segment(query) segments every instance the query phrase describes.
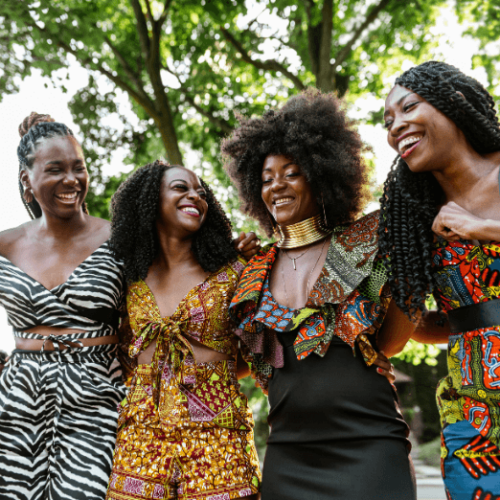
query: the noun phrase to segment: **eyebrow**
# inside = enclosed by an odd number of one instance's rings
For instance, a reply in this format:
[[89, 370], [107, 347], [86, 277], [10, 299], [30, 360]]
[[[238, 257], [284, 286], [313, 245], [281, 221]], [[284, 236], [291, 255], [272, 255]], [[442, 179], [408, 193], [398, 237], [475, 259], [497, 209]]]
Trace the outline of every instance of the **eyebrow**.
[[[293, 165], [297, 166], [296, 163], [292, 162], [290, 162], [286, 164], [281, 167], [283, 169], [287, 168], [288, 166]], [[269, 171], [272, 169], [268, 167], [264, 169], [263, 168], [263, 173], [267, 171]]]
[[[400, 105], [403, 100], [409, 95], [413, 94], [417, 94], [415, 92], [411, 91], [401, 97], [396, 103], [396, 105]], [[386, 110], [383, 115], [384, 117], [388, 115], [390, 111]]]
[[188, 184], [186, 183], [188, 182], [183, 179], [176, 179], [172, 180], [169, 184], [170, 185], [175, 182], [182, 182], [186, 184]]

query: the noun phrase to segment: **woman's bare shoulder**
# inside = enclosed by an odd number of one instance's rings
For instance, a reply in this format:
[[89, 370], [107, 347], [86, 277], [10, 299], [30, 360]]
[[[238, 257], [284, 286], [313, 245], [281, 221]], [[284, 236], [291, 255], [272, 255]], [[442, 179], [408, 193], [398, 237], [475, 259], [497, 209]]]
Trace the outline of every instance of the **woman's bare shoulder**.
[[29, 221], [15, 228], [11, 228], [0, 232], [0, 255], [9, 258], [9, 256], [14, 250], [17, 245], [22, 245], [26, 238], [29, 232], [30, 228], [33, 225], [33, 221]]

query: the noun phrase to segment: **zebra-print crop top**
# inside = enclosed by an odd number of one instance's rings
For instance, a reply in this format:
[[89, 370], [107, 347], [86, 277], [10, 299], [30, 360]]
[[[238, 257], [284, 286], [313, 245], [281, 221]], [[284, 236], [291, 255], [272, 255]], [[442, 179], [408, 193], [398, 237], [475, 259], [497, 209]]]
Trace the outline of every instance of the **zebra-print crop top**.
[[115, 259], [106, 241], [79, 265], [64, 283], [49, 290], [6, 258], [0, 255], [0, 303], [6, 310], [9, 324], [16, 330], [25, 330], [39, 325], [90, 331], [116, 329], [118, 318], [118, 309], [122, 303], [124, 289], [122, 264]]

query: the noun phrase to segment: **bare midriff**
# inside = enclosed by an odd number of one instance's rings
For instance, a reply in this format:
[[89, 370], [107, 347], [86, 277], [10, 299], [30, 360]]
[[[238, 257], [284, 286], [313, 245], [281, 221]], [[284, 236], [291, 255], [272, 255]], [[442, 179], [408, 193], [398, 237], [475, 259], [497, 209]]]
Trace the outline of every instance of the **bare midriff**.
[[[218, 352], [211, 349], [197, 341], [189, 337], [188, 339], [191, 345], [195, 360], [198, 363], [203, 363], [215, 361], [229, 360], [234, 359], [234, 356]], [[138, 364], [151, 364], [152, 359], [156, 348], [156, 341], [154, 341], [143, 351], [138, 355]]]
[[[28, 333], [35, 333], [43, 336], [56, 335], [54, 336], [84, 333], [80, 330], [76, 329], [63, 328], [44, 326], [37, 326], [24, 331]], [[118, 335], [109, 335], [101, 337], [82, 339], [74, 339], [79, 342], [84, 346], [93, 346], [109, 344], [116, 344], [118, 341]], [[40, 350], [44, 344], [44, 340], [16, 338], [16, 349], [29, 350]], [[55, 349], [52, 341], [49, 340], [45, 342], [44, 350], [50, 351]], [[66, 349], [66, 346], [59, 344], [60, 349]], [[73, 347], [80, 347], [80, 345], [75, 343]], [[69, 344], [73, 345], [72, 341], [68, 341]]]

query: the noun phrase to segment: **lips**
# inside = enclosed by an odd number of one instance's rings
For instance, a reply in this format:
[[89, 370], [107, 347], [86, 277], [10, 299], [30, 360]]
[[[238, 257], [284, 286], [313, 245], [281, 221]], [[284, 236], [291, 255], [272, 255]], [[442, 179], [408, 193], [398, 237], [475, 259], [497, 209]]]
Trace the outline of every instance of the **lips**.
[[64, 203], [72, 203], [76, 201], [78, 197], [79, 192], [75, 191], [76, 192], [66, 193], [60, 193], [55, 195], [58, 199]]
[[282, 205], [286, 203], [292, 202], [295, 199], [292, 197], [282, 197], [274, 200], [272, 201], [273, 205], [278, 206]]
[[194, 205], [184, 205], [178, 208], [181, 212], [188, 214], [186, 215], [188, 215], [196, 217], [200, 217], [201, 213], [199, 209], [199, 208]]
[[399, 141], [398, 146], [398, 150], [400, 154], [403, 159], [409, 156], [414, 150], [423, 138], [422, 134], [416, 134], [414, 135], [408, 136]]

